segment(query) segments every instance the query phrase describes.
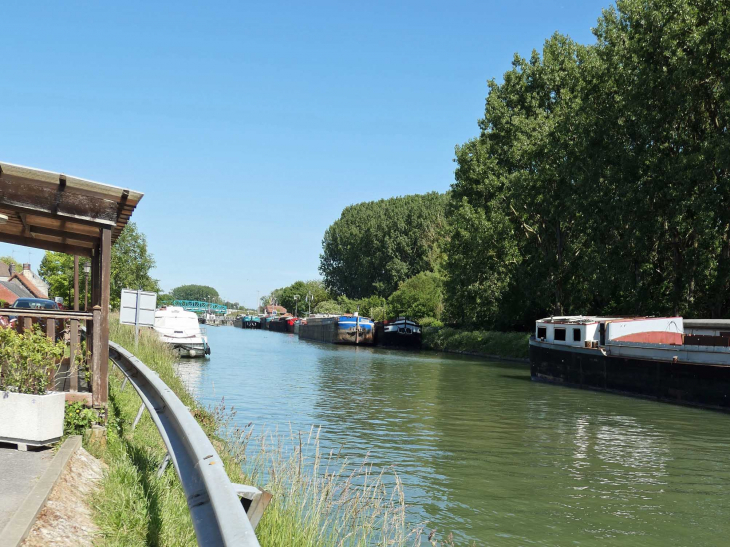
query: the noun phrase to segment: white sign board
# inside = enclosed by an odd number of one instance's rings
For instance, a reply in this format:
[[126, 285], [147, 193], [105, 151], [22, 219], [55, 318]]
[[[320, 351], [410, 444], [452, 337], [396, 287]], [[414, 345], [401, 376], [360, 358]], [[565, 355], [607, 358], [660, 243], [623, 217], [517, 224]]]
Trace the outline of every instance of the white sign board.
[[152, 292], [123, 289], [121, 294], [120, 317], [120, 323], [123, 324], [153, 327], [156, 307], [156, 293]]

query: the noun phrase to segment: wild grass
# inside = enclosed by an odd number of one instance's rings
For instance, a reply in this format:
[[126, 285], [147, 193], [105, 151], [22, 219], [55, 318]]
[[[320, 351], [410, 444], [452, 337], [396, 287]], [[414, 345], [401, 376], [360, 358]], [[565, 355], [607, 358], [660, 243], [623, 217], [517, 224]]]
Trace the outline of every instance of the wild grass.
[[[189, 408], [218, 450], [231, 481], [263, 487], [274, 495], [255, 532], [262, 546], [345, 547], [428, 545], [452, 545], [448, 537], [444, 543], [435, 537], [425, 538], [422, 526], [409, 525], [402, 483], [393, 469], [375, 469], [367, 460], [355, 465], [333, 452], [321, 453], [318, 430], [279, 432], [266, 430], [254, 436], [252, 424], [238, 428], [235, 410], [221, 405], [214, 409], [204, 409], [191, 395], [175, 372], [175, 356], [150, 332], [141, 332], [139, 345], [135, 350], [133, 329], [111, 320], [111, 339], [130, 350], [155, 371]], [[110, 396], [106, 446], [90, 443], [89, 449], [109, 465], [101, 487], [93, 502], [96, 520], [101, 532], [97, 544], [105, 546], [194, 546], [196, 541], [183, 490], [171, 465], [159, 480], [155, 475], [166, 451], [158, 432], [146, 411], [134, 432], [130, 429], [141, 402], [131, 385], [121, 390], [121, 374], [116, 370], [110, 376]]]
[[442, 351], [511, 358], [526, 359], [529, 355], [529, 333], [488, 331], [473, 331], [445, 327], [441, 328], [428, 328], [423, 331], [423, 344], [425, 348]]

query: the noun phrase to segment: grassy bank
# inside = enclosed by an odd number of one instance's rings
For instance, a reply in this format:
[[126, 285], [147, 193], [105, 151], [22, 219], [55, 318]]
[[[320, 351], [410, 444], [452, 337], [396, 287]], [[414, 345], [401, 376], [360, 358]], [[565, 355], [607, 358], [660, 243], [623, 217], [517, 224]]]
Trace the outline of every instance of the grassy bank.
[[529, 333], [487, 331], [472, 331], [444, 327], [440, 328], [425, 328], [423, 334], [423, 347], [431, 350], [459, 353], [489, 357], [497, 357], [513, 359], [528, 359], [529, 353]]
[[[406, 507], [400, 482], [392, 469], [377, 472], [367, 461], [355, 466], [333, 454], [322, 454], [319, 448], [319, 430], [255, 433], [252, 427], [237, 428], [234, 424], [235, 409], [204, 409], [187, 391], [174, 370], [175, 356], [150, 332], [141, 332], [139, 347], [135, 351], [132, 329], [112, 320], [111, 338], [134, 353], [160, 376], [191, 410], [220, 453], [231, 481], [263, 487], [274, 495], [256, 531], [262, 546], [326, 546], [420, 545], [423, 528], [406, 525]], [[106, 445], [90, 444], [89, 451], [109, 464], [101, 488], [93, 501], [96, 520], [102, 535], [96, 543], [107, 546], [194, 546], [196, 541], [183, 490], [171, 465], [160, 479], [155, 475], [166, 452], [155, 425], [146, 412], [134, 432], [130, 429], [141, 401], [131, 385], [120, 391], [122, 376], [115, 368], [110, 377], [110, 397]], [[433, 538], [430, 545], [451, 545]]]

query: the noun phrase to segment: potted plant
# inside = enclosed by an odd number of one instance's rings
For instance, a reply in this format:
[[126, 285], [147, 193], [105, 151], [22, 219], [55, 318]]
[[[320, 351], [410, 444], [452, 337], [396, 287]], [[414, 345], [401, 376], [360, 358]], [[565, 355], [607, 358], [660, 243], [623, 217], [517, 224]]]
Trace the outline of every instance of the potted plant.
[[0, 441], [4, 442], [17, 443], [21, 449], [26, 445], [43, 445], [55, 442], [62, 437], [65, 406], [65, 393], [51, 391], [54, 374], [65, 350], [63, 342], [53, 343], [37, 325], [21, 334], [10, 328], [0, 328]]

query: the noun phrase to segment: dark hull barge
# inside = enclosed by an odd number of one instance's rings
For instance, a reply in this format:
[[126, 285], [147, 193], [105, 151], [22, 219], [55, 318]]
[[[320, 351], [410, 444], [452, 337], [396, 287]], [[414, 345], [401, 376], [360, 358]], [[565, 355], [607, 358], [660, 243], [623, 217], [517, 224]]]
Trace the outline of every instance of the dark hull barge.
[[611, 318], [572, 316], [548, 318], [537, 322], [535, 334], [530, 339], [531, 376], [532, 380], [648, 398], [673, 403], [730, 411], [730, 321], [684, 320], [680, 317], [664, 318]]

